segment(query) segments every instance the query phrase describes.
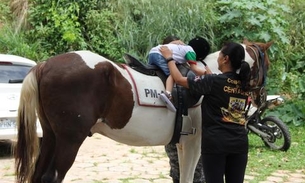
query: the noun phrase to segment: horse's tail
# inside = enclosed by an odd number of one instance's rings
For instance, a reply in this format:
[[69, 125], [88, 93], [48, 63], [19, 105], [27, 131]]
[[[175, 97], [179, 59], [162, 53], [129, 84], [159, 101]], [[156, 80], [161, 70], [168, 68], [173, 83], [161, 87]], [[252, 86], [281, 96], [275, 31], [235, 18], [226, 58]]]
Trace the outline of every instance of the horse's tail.
[[17, 139], [17, 143], [14, 150], [15, 162], [15, 170], [17, 178], [16, 182], [21, 183], [27, 182], [31, 182], [31, 179], [35, 170], [35, 165], [38, 155], [39, 151], [39, 147], [38, 138], [36, 130], [36, 110], [38, 110], [39, 103], [38, 92], [38, 84], [36, 76], [37, 68], [41, 65], [39, 64], [32, 69], [24, 79], [21, 91], [19, 109], [18, 108], [17, 126], [18, 134]]

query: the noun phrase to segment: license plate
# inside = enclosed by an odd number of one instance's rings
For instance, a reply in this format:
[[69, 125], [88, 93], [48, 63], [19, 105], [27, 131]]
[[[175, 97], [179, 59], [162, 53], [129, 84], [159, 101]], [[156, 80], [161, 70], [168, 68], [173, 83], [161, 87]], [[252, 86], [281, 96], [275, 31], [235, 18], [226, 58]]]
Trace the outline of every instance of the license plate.
[[7, 129], [16, 128], [16, 119], [12, 118], [0, 118], [0, 129]]

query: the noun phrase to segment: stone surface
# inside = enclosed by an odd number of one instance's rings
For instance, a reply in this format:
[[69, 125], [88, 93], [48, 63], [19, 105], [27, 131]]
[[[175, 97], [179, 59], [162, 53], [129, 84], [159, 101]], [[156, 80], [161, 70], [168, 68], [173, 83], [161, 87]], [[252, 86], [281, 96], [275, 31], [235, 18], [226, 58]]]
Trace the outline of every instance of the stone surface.
[[[86, 139], [81, 147], [73, 165], [67, 174], [64, 183], [173, 183], [169, 175], [169, 163], [163, 146], [145, 147], [139, 147], [129, 146], [115, 142], [106, 137], [99, 135], [94, 135], [94, 136]], [[263, 181], [257, 183], [305, 183], [305, 170], [278, 170], [274, 172]], [[14, 160], [12, 155], [8, 154], [0, 157], [0, 183], [11, 183], [15, 182], [14, 169]], [[244, 183], [251, 183], [256, 182], [255, 179], [259, 174], [252, 172], [245, 176], [245, 180]], [[11, 148], [6, 144], [0, 143], [0, 148]]]

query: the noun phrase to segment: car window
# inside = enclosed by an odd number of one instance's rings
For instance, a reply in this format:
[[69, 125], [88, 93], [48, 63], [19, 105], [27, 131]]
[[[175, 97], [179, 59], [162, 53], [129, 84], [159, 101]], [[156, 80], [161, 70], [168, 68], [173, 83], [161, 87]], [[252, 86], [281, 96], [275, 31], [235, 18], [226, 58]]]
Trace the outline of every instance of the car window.
[[20, 65], [0, 65], [0, 83], [18, 83], [18, 81], [21, 82], [32, 67], [28, 66]]

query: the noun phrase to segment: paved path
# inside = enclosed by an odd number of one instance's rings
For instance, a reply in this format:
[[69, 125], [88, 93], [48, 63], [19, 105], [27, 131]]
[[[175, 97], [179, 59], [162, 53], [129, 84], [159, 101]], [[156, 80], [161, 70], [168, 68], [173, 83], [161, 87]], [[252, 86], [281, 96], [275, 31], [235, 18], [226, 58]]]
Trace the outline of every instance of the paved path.
[[[169, 168], [168, 159], [165, 153], [163, 146], [147, 147], [134, 147], [118, 143], [100, 135], [94, 135], [93, 137], [87, 138], [81, 147], [74, 164], [67, 174], [64, 182], [67, 183], [171, 183], [171, 179], [168, 174], [169, 172]], [[288, 171], [278, 170], [264, 180], [257, 183], [305, 183], [305, 170]], [[14, 159], [9, 155], [0, 158], [0, 183], [10, 183], [14, 182]], [[254, 183], [257, 175], [254, 173], [245, 176], [245, 183]], [[0, 146], [2, 149], [7, 147]]]

